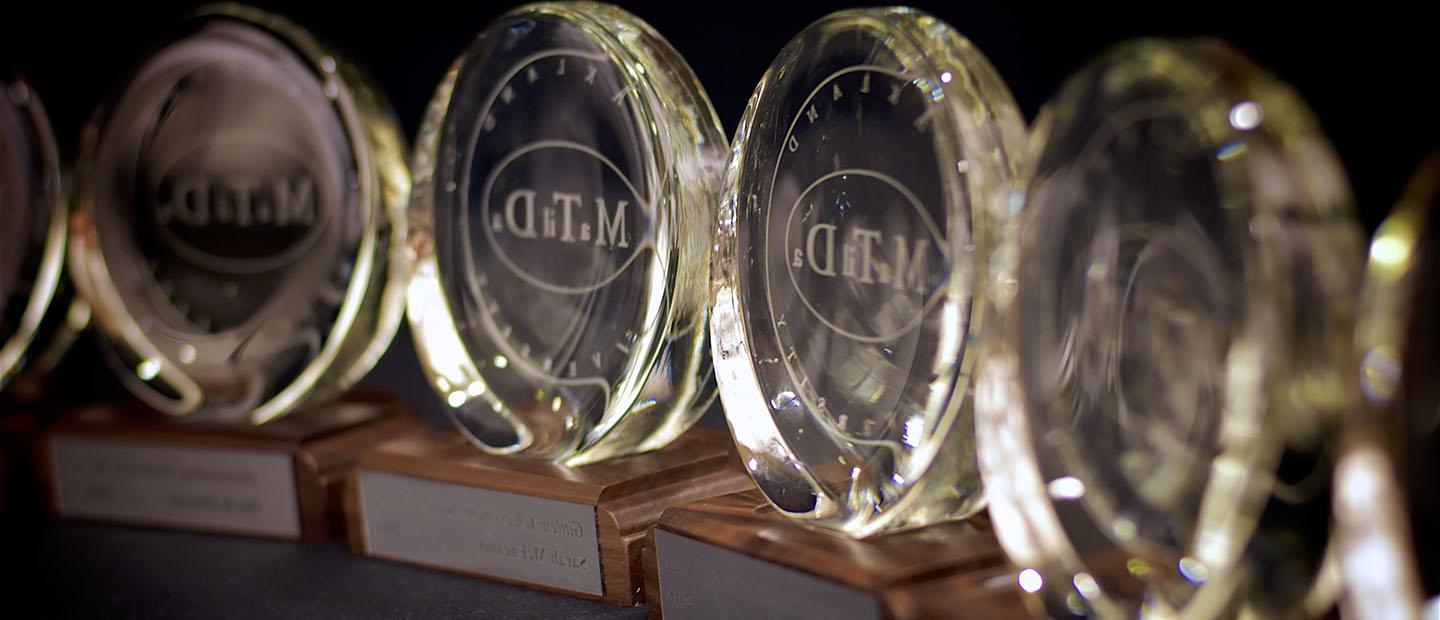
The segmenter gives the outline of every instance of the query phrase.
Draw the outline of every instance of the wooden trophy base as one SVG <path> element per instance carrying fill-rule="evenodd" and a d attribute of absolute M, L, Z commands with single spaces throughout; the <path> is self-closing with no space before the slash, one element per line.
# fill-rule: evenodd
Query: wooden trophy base
<path fill-rule="evenodd" d="M 391 396 L 357 391 L 308 407 L 264 426 L 220 425 L 159 419 L 152 413 L 116 405 L 89 405 L 70 411 L 42 434 L 36 462 L 53 512 L 60 517 L 198 531 L 318 542 L 332 539 L 343 525 L 343 475 L 363 450 L 421 422 Z"/>
<path fill-rule="evenodd" d="M 660 451 L 574 468 L 548 462 L 485 455 L 453 431 L 426 429 L 378 446 L 362 456 L 347 486 L 350 546 L 357 553 L 629 606 L 641 601 L 642 574 L 639 560 L 648 529 L 668 506 L 737 491 L 754 485 L 738 464 L 729 436 L 721 431 L 693 429 Z"/>
<path fill-rule="evenodd" d="M 946 523 L 857 541 L 801 526 L 778 514 L 757 489 L 704 500 L 669 509 L 653 529 L 644 560 L 650 617 L 674 620 L 742 618 L 809 619 L 1023 618 L 1029 616 L 1017 589 L 1015 569 L 1009 565 L 985 519 Z"/>

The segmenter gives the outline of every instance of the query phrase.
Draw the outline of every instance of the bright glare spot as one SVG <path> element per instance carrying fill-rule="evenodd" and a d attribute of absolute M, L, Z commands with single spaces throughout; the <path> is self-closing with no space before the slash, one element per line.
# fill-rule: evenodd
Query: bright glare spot
<path fill-rule="evenodd" d="M 472 381 L 469 385 L 466 391 L 472 397 L 477 397 L 483 395 L 485 391 L 485 387 L 483 383 L 479 381 Z"/>
<path fill-rule="evenodd" d="M 907 445 L 913 447 L 917 447 L 924 428 L 924 421 L 922 416 L 916 415 L 906 419 L 902 436 L 902 441 Z"/>
<path fill-rule="evenodd" d="M 454 391 L 449 394 L 447 398 L 447 402 L 451 408 L 458 408 L 464 404 L 467 400 L 466 392 L 460 391 Z"/>
<path fill-rule="evenodd" d="M 957 171 L 962 174 L 968 173 L 970 171 L 971 165 L 968 160 L 961 160 L 957 162 Z"/>
<path fill-rule="evenodd" d="M 940 78 L 943 83 L 950 83 L 953 78 L 951 72 L 946 71 L 941 74 Z"/>
<path fill-rule="evenodd" d="M 562 400 L 560 396 L 555 396 L 551 401 L 551 406 L 552 412 L 558 412 L 560 409 L 562 404 Z"/>
<path fill-rule="evenodd" d="M 1039 591 L 1044 586 L 1043 578 L 1039 572 L 1032 568 L 1026 568 L 1019 573 L 1018 579 L 1018 583 L 1021 589 L 1029 593 L 1034 593 Z"/>
<path fill-rule="evenodd" d="M 747 466 L 750 471 L 758 471 L 758 460 L 752 457 L 747 461 Z"/>
<path fill-rule="evenodd" d="M 1077 478 L 1069 476 L 1065 476 L 1051 481 L 1047 486 L 1048 492 L 1052 498 L 1064 500 L 1075 500 L 1081 498 L 1085 493 L 1085 486 L 1083 482 Z"/>
<path fill-rule="evenodd" d="M 1084 597 L 1091 600 L 1098 598 L 1100 591 L 1097 582 L 1088 573 L 1080 572 L 1073 577 L 1073 583 L 1076 590 Z"/>
<path fill-rule="evenodd" d="M 161 361 L 155 358 L 148 358 L 137 365 L 136 372 L 137 376 L 142 380 L 149 381 L 157 376 L 161 368 Z"/>
<path fill-rule="evenodd" d="M 450 385 L 447 379 L 443 377 L 437 377 L 435 381 L 437 387 L 440 391 L 444 392 L 448 392 L 450 389 Z"/>
<path fill-rule="evenodd" d="M 1194 583 L 1198 584 L 1202 584 L 1208 581 L 1208 570 L 1203 563 L 1195 559 L 1189 557 L 1185 557 L 1180 560 L 1178 564 L 1179 571 L 1185 578 Z"/>
<path fill-rule="evenodd" d="M 508 366 L 508 359 L 501 355 L 497 355 L 494 359 L 494 365 L 496 368 L 503 369 Z"/>
<path fill-rule="evenodd" d="M 898 473 L 892 475 L 892 480 L 898 485 L 902 485 L 906 484 L 905 478 Z"/>
<path fill-rule="evenodd" d="M 193 345 L 185 344 L 179 349 L 179 359 L 182 363 L 189 364 L 194 362 L 197 357 L 197 350 Z"/>
<path fill-rule="evenodd" d="M 1231 108 L 1229 115 L 1230 124 L 1236 129 L 1243 131 L 1251 130 L 1259 126 L 1263 118 L 1263 111 L 1259 105 L 1251 101 L 1246 101 L 1237 104 Z"/>
<path fill-rule="evenodd" d="M 1383 266 L 1390 267 L 1399 265 L 1406 261 L 1409 255 L 1409 246 L 1401 241 L 1389 236 L 1381 236 L 1372 243 L 1370 250 L 1370 258 Z"/>
<path fill-rule="evenodd" d="M 856 467 L 852 467 L 850 473 L 850 478 L 853 480 L 858 479 L 860 472 L 860 468 Z"/>
<path fill-rule="evenodd" d="M 1128 560 L 1126 565 L 1129 572 L 1136 577 L 1144 578 L 1152 571 L 1146 562 L 1138 558 L 1133 558 Z"/>
<path fill-rule="evenodd" d="M 576 420 L 574 416 L 567 416 L 564 421 L 565 429 L 569 430 L 574 428 L 576 424 Z"/>

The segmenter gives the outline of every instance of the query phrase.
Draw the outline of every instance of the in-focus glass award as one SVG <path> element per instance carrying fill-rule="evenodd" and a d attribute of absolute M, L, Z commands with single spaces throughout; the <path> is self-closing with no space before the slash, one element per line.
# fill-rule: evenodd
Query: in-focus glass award
<path fill-rule="evenodd" d="M 38 376 L 55 364 L 88 319 L 88 311 L 83 304 L 71 305 L 72 294 L 63 268 L 68 226 L 68 201 L 63 189 L 58 151 L 42 104 L 25 80 L 9 77 L 0 80 L 0 388 L 7 396 L 28 400 L 39 396 Z"/>
<path fill-rule="evenodd" d="M 344 464 L 351 445 L 337 436 L 393 419 L 391 404 L 371 395 L 334 398 L 368 371 L 389 343 L 404 308 L 403 204 L 410 185 L 401 138 L 388 107 L 355 68 L 320 45 L 303 29 L 279 17 L 235 5 L 220 5 L 176 23 L 98 111 L 83 136 L 70 248 L 70 268 L 79 291 L 91 305 L 107 358 L 151 415 L 118 416 L 118 406 L 80 413 L 54 431 L 50 444 L 56 510 L 62 514 L 284 537 L 319 534 L 328 526 L 326 493 L 335 476 L 324 468 Z M 339 449 L 332 459 L 308 451 Z"/>
<path fill-rule="evenodd" d="M 712 336 L 717 378 L 727 419 L 746 469 L 761 491 L 692 507 L 657 527 L 657 558 L 664 614 L 679 617 L 704 607 L 723 617 L 782 617 L 797 610 L 820 617 L 917 615 L 913 600 L 892 595 L 914 576 L 917 558 L 937 566 L 999 564 L 994 538 L 964 522 L 861 542 L 849 540 L 966 517 L 984 507 L 971 423 L 971 374 L 985 346 L 977 336 L 989 296 L 988 263 L 999 230 L 1012 215 L 1011 192 L 1024 125 L 1010 93 L 980 52 L 947 25 L 916 10 L 892 8 L 838 12 L 811 24 L 782 50 L 749 100 L 726 171 L 712 275 Z M 705 564 L 730 565 L 742 578 L 716 586 L 701 576 Z M 955 601 L 947 595 L 922 602 L 944 606 Z M 744 527 L 732 527 L 735 513 L 749 514 Z"/>
<path fill-rule="evenodd" d="M 699 83 L 679 55 L 648 25 L 617 7 L 593 3 L 541 3 L 514 9 L 483 29 L 445 75 L 423 122 L 414 158 L 416 181 L 408 215 L 413 266 L 407 312 L 423 367 L 459 433 L 424 432 L 385 446 L 363 462 L 357 479 L 360 525 L 352 546 L 359 552 L 630 605 L 637 602 L 639 551 L 644 531 L 666 505 L 737 489 L 748 482 L 735 466 L 724 433 L 689 429 L 714 398 L 706 336 L 706 290 L 716 186 L 727 148 L 717 117 Z M 495 515 L 466 522 L 449 517 L 455 510 Z"/>
<path fill-rule="evenodd" d="M 1432 155 L 1420 170 L 1370 244 L 1357 339 L 1360 368 L 1359 381 L 1367 407 L 1347 429 L 1347 441 L 1335 475 L 1335 514 L 1339 534 L 1340 562 L 1346 593 L 1342 609 L 1345 616 L 1369 619 L 1435 616 L 1440 613 L 1440 540 L 1434 527 L 1440 517 L 1440 388 L 1434 380 L 1440 370 L 1440 333 L 1433 322 L 1440 312 L 1440 155 Z"/>
<path fill-rule="evenodd" d="M 991 519 L 1018 572 L 1018 585 L 1052 617 L 1218 617 L 1242 612 L 1271 617 L 1319 613 L 1331 603 L 1330 581 L 1318 580 L 1330 529 L 1330 473 L 1338 422 L 1356 406 L 1352 338 L 1362 239 L 1343 171 L 1307 108 L 1293 91 L 1219 42 L 1145 40 L 1120 46 L 1071 77 L 1034 125 L 1022 217 L 995 264 L 994 354 L 984 358 L 977 386 L 976 418 Z"/>

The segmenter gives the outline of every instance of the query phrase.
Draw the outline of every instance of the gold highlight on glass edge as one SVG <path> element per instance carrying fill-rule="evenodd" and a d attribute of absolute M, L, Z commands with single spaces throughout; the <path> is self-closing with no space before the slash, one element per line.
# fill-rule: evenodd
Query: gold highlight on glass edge
<path fill-rule="evenodd" d="M 26 81 L 6 76 L 0 80 L 0 390 L 21 398 L 36 395 L 26 378 L 37 377 L 56 363 L 88 319 L 88 309 L 81 303 L 72 303 L 72 293 L 63 271 L 69 211 L 55 141 L 41 102 Z"/>
<path fill-rule="evenodd" d="M 1440 155 L 1432 155 L 1412 180 L 1393 212 L 1382 224 L 1371 242 L 1357 336 L 1360 369 L 1358 378 L 1367 406 L 1351 422 L 1335 476 L 1335 514 L 1340 543 L 1339 564 L 1347 588 L 1342 610 L 1347 617 L 1370 619 L 1435 616 L 1440 613 L 1440 541 L 1434 527 L 1440 516 L 1440 455 L 1436 450 L 1440 433 L 1440 387 L 1434 380 L 1440 373 L 1440 333 L 1434 321 L 1440 314 Z"/>
<path fill-rule="evenodd" d="M 713 353 L 726 416 L 747 470 L 774 506 L 791 518 L 856 538 L 973 514 L 984 506 L 971 425 L 970 374 L 987 345 L 978 337 L 991 293 L 988 258 L 1015 205 L 1009 201 L 1025 127 L 1011 95 L 984 57 L 951 27 L 917 10 L 890 8 L 838 12 L 809 26 L 784 47 L 753 93 L 738 130 L 725 177 L 711 290 Z"/>
<path fill-rule="evenodd" d="M 976 390 L 976 418 L 992 521 L 1008 555 L 1021 569 L 1017 583 L 1050 617 L 1208 617 L 1244 613 L 1268 617 L 1318 613 L 1331 603 L 1334 583 L 1321 576 L 1329 538 L 1330 464 L 1338 423 L 1356 404 L 1352 338 L 1362 239 L 1343 172 L 1306 106 L 1291 90 L 1218 42 L 1145 40 L 1122 45 L 1073 77 L 1043 111 L 1033 131 L 1024 209 L 996 263 L 991 329 L 998 347 L 983 360 Z"/>
<path fill-rule="evenodd" d="M 193 419 L 259 424 L 287 414 L 309 399 L 345 388 L 364 375 L 388 346 L 403 310 L 403 205 L 409 189 L 403 142 L 388 106 L 355 69 L 319 45 L 307 32 L 281 18 L 238 5 L 217 5 L 181 22 L 98 113 L 84 134 L 69 264 L 81 294 L 91 303 L 109 358 L 128 388 L 157 411 Z"/>
<path fill-rule="evenodd" d="M 542 458 L 578 465 L 663 447 L 691 426 L 714 398 L 705 333 L 705 299 L 716 184 L 727 146 L 714 110 L 694 75 L 675 51 L 644 22 L 616 7 L 597 3 L 539 3 L 513 10 L 487 27 L 453 65 L 436 92 L 420 132 L 414 162 L 416 183 L 408 215 L 413 256 L 408 314 L 422 365 L 460 432 L 485 452 Z"/>

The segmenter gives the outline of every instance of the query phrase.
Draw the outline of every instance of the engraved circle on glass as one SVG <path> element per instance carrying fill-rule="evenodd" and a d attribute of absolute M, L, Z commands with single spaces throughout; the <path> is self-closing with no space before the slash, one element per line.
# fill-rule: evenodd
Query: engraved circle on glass
<path fill-rule="evenodd" d="M 437 94 L 421 133 L 416 168 L 422 171 L 409 218 L 421 259 L 411 287 L 410 319 L 424 364 L 462 432 L 483 450 L 582 463 L 662 446 L 693 422 L 708 368 L 703 339 L 703 279 L 713 201 L 713 175 L 724 144 L 708 102 L 677 54 L 642 22 L 608 5 L 537 4 L 518 9 L 487 27 L 456 64 Z"/>
<path fill-rule="evenodd" d="M 60 189 L 58 153 L 41 103 L 24 80 L 0 78 L 0 390 L 26 370 L 45 371 L 29 363 L 37 357 L 52 361 L 68 342 L 74 328 L 67 328 L 64 315 L 70 296 L 62 276 L 67 211 Z"/>
<path fill-rule="evenodd" d="M 969 425 L 969 370 L 978 352 L 969 331 L 992 233 L 1007 199 L 1011 157 L 1022 129 L 1012 99 L 984 59 L 950 28 L 917 11 L 886 9 L 837 13 L 815 23 L 786 46 L 751 99 L 727 173 L 713 291 L 715 353 L 726 413 L 751 473 L 767 496 L 786 514 L 857 536 L 968 514 L 983 506 Z"/>
<path fill-rule="evenodd" d="M 80 203 L 96 236 L 93 261 L 78 265 L 125 382 L 149 403 L 172 414 L 199 411 L 210 417 L 268 420 L 292 408 L 318 385 L 353 380 L 373 363 L 373 353 L 389 341 L 402 297 L 386 290 L 391 229 L 377 196 L 379 185 L 394 181 L 394 171 L 378 175 L 372 167 L 390 163 L 396 154 L 371 151 L 373 137 L 394 129 L 378 101 L 352 93 L 347 69 L 295 27 L 272 16 L 233 7 L 188 20 L 139 67 L 103 111 L 82 172 Z"/>
<path fill-rule="evenodd" d="M 1037 122 L 1035 164 L 1013 258 L 1002 278 L 1013 278 L 1013 294 L 998 313 L 1009 350 L 984 361 L 977 415 L 987 484 L 998 533 L 1017 564 L 1041 571 L 1053 614 L 1135 615 L 1143 603 L 1154 609 L 1211 616 L 1232 605 L 1271 614 L 1301 604 L 1322 561 L 1328 529 L 1329 510 L 1327 443 L 1341 414 L 1355 404 L 1347 382 L 1359 236 L 1343 174 L 1304 106 L 1290 91 L 1218 43 L 1145 41 L 1124 46 L 1071 78 Z M 1267 577 L 1245 584 L 1243 575 L 1264 573 Z"/>

